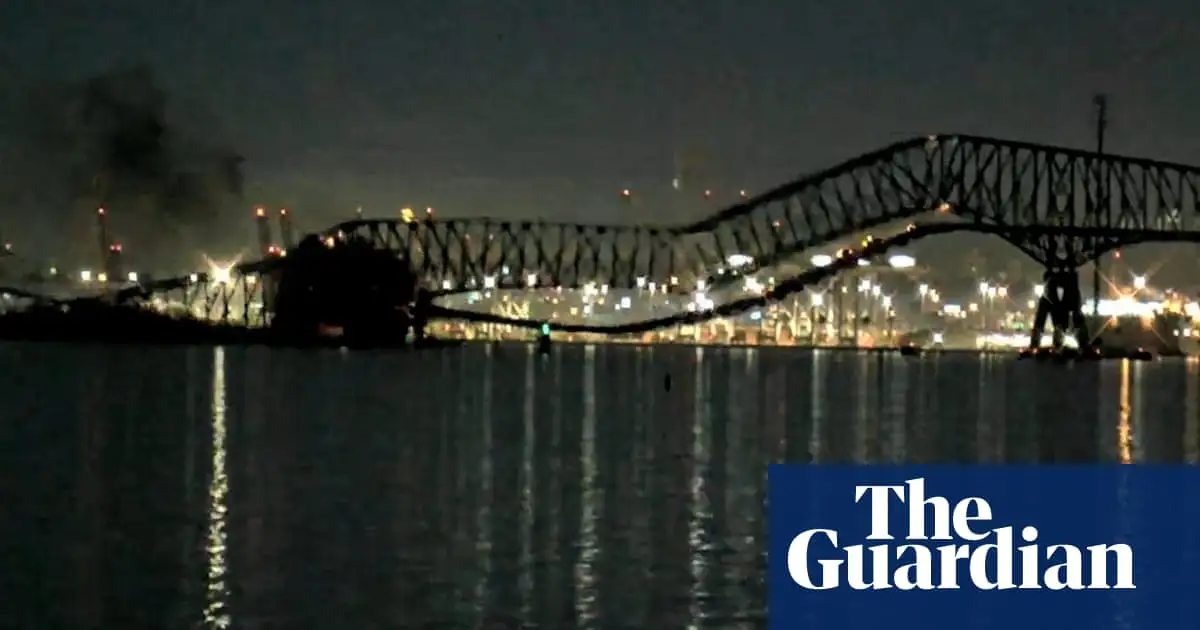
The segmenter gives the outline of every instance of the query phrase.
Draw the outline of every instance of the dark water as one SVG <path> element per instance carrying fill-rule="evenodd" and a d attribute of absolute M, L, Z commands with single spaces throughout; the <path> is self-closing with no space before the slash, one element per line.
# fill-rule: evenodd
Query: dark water
<path fill-rule="evenodd" d="M 0 626 L 16 628 L 556 628 L 734 628 L 763 626 L 764 480 L 768 462 L 1196 461 L 1200 452 L 1200 363 L 1182 361 L 1055 366 L 968 355 L 916 359 L 851 353 L 562 346 L 546 359 L 521 346 L 479 346 L 423 355 L 310 353 L 236 349 L 133 349 L 0 345 L 0 524 Z"/>

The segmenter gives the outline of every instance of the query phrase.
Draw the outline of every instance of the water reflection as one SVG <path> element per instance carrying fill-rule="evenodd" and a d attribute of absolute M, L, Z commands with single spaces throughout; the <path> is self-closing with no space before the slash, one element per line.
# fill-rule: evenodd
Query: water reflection
<path fill-rule="evenodd" d="M 544 358 L 524 346 L 470 346 L 446 353 L 413 355 L 269 352 L 265 350 L 140 350 L 31 347 L 0 346 L 0 369 L 14 377 L 3 386 L 11 421 L 0 426 L 0 478 L 7 504 L 0 545 L 11 569 L 0 573 L 4 598 L 21 628 L 308 627 L 333 624 L 398 628 L 745 628 L 762 626 L 765 465 L 771 462 L 1195 462 L 1200 460 L 1200 363 L 1194 361 L 1058 366 L 963 355 L 910 359 L 879 355 L 748 350 L 563 346 Z"/>
<path fill-rule="evenodd" d="M 226 525 L 228 482 L 226 467 L 226 429 L 225 354 L 223 348 L 216 348 L 213 355 L 212 399 L 212 459 L 207 536 L 207 549 L 208 563 L 205 606 L 203 617 L 206 626 L 212 628 L 227 628 L 230 624 L 228 604 Z"/>

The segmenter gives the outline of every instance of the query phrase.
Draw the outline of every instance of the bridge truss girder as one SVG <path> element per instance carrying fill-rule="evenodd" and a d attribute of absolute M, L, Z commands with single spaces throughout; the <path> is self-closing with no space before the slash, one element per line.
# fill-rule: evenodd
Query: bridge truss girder
<path fill-rule="evenodd" d="M 496 288 L 526 288 L 529 284 L 577 287 L 589 282 L 632 289 L 640 280 L 685 286 L 713 275 L 734 253 L 751 258 L 753 267 L 766 267 L 867 230 L 928 215 L 932 221 L 960 222 L 1000 236 L 1048 268 L 1075 268 L 1137 238 L 1172 240 L 1200 238 L 1196 218 L 1200 196 L 1200 169 L 1176 164 L 970 136 L 954 135 L 911 139 L 847 161 L 768 192 L 691 225 L 667 227 L 631 227 L 474 219 L 428 220 L 358 220 L 333 227 L 322 236 L 335 239 L 361 237 L 406 257 L 431 289 L 449 291 L 478 289 L 488 277 Z M 1085 239 L 1064 233 L 1085 228 L 1093 234 Z"/>

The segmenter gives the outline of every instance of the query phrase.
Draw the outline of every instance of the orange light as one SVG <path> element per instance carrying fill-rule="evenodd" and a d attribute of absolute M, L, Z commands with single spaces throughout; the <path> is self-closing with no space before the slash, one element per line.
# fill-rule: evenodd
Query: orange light
<path fill-rule="evenodd" d="M 1114 257 L 1115 259 L 1119 259 L 1121 258 L 1121 254 L 1120 250 L 1116 250 L 1114 253 Z"/>
<path fill-rule="evenodd" d="M 433 215 L 434 211 L 432 207 L 427 207 L 425 211 L 427 215 Z"/>
<path fill-rule="evenodd" d="M 285 216 L 288 214 L 288 210 L 285 208 L 284 208 L 280 210 L 280 214 L 281 216 Z"/>
<path fill-rule="evenodd" d="M 257 217 L 264 217 L 265 215 L 265 209 L 261 207 L 259 207 L 255 209 L 255 213 Z"/>
<path fill-rule="evenodd" d="M 628 189 L 623 189 L 621 192 L 622 196 L 626 197 L 630 197 L 632 192 Z"/>

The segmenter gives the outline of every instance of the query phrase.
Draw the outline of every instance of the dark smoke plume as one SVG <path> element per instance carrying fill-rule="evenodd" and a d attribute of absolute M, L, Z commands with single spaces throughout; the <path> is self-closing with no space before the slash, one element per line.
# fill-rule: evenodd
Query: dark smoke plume
<path fill-rule="evenodd" d="M 52 214 L 66 214 L 85 231 L 90 231 L 97 206 L 109 209 L 115 235 L 126 242 L 133 257 L 155 267 L 186 265 L 195 258 L 194 248 L 213 237 L 222 216 L 239 202 L 243 184 L 241 155 L 213 141 L 199 129 L 188 129 L 180 111 L 173 111 L 167 95 L 146 67 L 105 73 L 79 83 L 51 86 L 35 93 L 31 114 L 32 124 L 24 132 L 26 167 L 36 171 L 24 184 L 44 189 L 34 196 L 67 206 Z M 95 237 L 71 234 L 71 249 L 94 249 Z M 56 194 L 43 194 L 53 186 Z"/>

